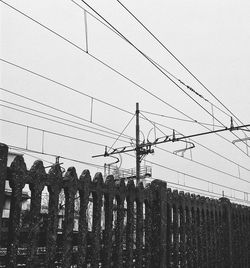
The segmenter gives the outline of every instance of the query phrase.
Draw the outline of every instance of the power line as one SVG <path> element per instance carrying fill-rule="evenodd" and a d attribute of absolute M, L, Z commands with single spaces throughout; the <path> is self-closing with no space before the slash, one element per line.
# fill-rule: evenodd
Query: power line
<path fill-rule="evenodd" d="M 245 180 L 228 173 L 223 171 L 209 166 L 203 163 L 186 158 L 184 159 L 194 162 L 198 164 L 222 173 L 236 178 L 238 179 L 249 183 L 250 182 Z M 87 131 L 89 131 L 75 126 L 63 123 L 59 121 L 54 120 L 44 117 L 39 116 L 34 114 L 28 113 L 29 114 L 45 119 L 55 122 L 72 127 L 82 130 Z M 15 104 L 11 102 L 0 100 L 1 101 L 14 105 L 27 109 L 37 112 L 41 113 L 51 116 L 53 115 L 47 114 L 49 113 L 44 113 L 40 111 Z M 114 139 L 114 138 L 109 136 L 98 133 L 92 132 L 92 131 L 90 132 L 96 134 L 100 135 Z M 55 117 L 64 120 L 70 121 L 71 122 L 76 123 L 76 122 L 59 117 L 55 116 L 52 117 Z M 27 112 L 19 110 L 11 107 L 3 106 L 5 107 L 16 110 L 21 112 L 25 112 L 25 113 Z M 171 154 L 173 153 L 162 148 L 157 148 L 161 150 L 169 153 Z M 155 122 L 153 123 L 149 120 L 152 124 L 155 124 Z M 126 142 L 128 141 L 124 141 L 122 142 Z M 147 117 L 146 120 L 148 120 Z M 164 135 L 166 134 L 164 133 L 163 133 Z M 119 135 L 118 138 L 120 138 Z M 113 147 L 112 145 L 111 148 Z M 237 165 L 239 166 L 238 163 Z M 130 138 L 131 140 L 131 137 Z M 117 142 L 117 139 L 116 140 Z"/>
<path fill-rule="evenodd" d="M 47 163 L 51 164 L 55 164 L 52 162 L 51 162 L 39 157 L 37 157 L 28 153 L 21 149 L 18 149 L 16 146 L 15 148 L 9 147 L 10 149 L 14 149 L 16 151 L 22 152 L 24 154 L 30 157 L 34 158 L 38 160 L 40 160 Z"/>
<path fill-rule="evenodd" d="M 201 165 L 206 166 L 206 167 L 217 171 L 231 176 L 247 182 L 249 182 L 245 180 L 240 178 L 239 178 L 231 174 L 229 174 L 223 171 L 214 168 L 204 164 L 197 161 L 191 160 L 187 158 L 186 159 L 194 162 Z M 28 113 L 29 114 L 34 115 L 32 116 L 37 116 L 41 118 L 49 120 L 65 125 L 69 126 L 82 130 L 89 131 L 78 127 L 63 123 L 59 121 L 54 120 L 39 116 L 34 114 Z M 19 105 L 9 102 L 1 100 L 1 101 L 9 103 L 13 105 L 15 105 L 24 108 L 28 109 L 41 113 L 51 116 L 50 114 L 46 113 L 44 113 L 40 111 L 33 109 L 32 109 Z M 55 116 L 52 116 L 63 120 L 71 121 L 70 122 L 76 123 L 76 122 L 59 117 Z M 107 137 L 112 138 L 114 138 L 106 135 L 105 135 L 93 132 L 91 133 L 93 133 L 101 135 Z M 25 111 L 18 110 L 11 107 L 3 106 L 5 107 L 13 109 L 19 111 L 23 112 Z M 164 149 L 160 148 L 158 149 L 165 151 L 169 153 L 172 153 Z M 239 166 L 239 164 L 235 163 L 235 164 Z M 164 135 L 166 134 L 164 133 L 163 133 Z M 146 119 L 148 120 L 147 117 Z M 151 122 L 150 119 L 149 121 Z M 127 141 L 122 141 L 125 142 Z M 155 125 L 155 122 L 154 123 Z M 131 140 L 131 137 L 130 138 Z"/>
<path fill-rule="evenodd" d="M 222 195 L 217 193 L 212 192 L 199 188 L 183 185 L 167 181 L 167 185 L 172 185 L 179 190 L 184 190 L 189 189 L 189 191 L 192 190 L 197 194 L 198 194 L 204 195 L 204 191 L 206 193 L 209 193 L 205 195 L 214 198 L 222 197 Z M 246 200 L 238 198 L 229 195 L 225 195 L 223 196 L 232 200 L 239 201 L 237 202 L 249 203 L 250 205 L 250 202 Z M 201 191 L 203 192 L 198 192 Z M 164 179 L 163 181 L 165 181 Z"/>
<path fill-rule="evenodd" d="M 205 111 L 213 118 L 225 127 L 225 125 L 213 115 L 198 102 L 191 96 L 185 91 L 171 78 L 158 66 L 144 53 L 129 40 L 118 30 L 110 23 L 100 14 L 84 0 L 80 0 L 87 6 L 102 19 L 111 27 L 121 35 L 130 45 L 134 48 L 144 57 L 155 67 L 165 76 L 185 94 L 195 102 L 201 108 Z M 239 150 L 249 157 L 244 151 L 237 146 L 236 146 Z M 232 133 L 233 135 L 239 139 L 239 137 L 234 133 Z M 207 127 L 203 126 L 204 127 L 207 129 L 208 129 Z M 190 90 L 190 87 L 189 88 Z"/>
<path fill-rule="evenodd" d="M 100 60 L 93 56 L 94 58 L 100 62 L 102 62 Z M 116 70 L 111 67 L 112 70 L 116 72 L 117 72 Z M 103 63 L 104 65 L 108 66 L 107 64 Z M 24 13 L 20 13 L 23 14 L 24 16 Z M 85 52 L 84 50 L 83 52 Z M 130 81 L 132 81 L 131 79 Z M 2 0 L 2 2 L 3 2 L 3 1 Z M 46 26 L 46 28 L 47 28 L 47 27 Z M 91 54 L 91 56 L 92 56 L 92 55 Z M 110 67 L 111 66 L 109 66 L 109 67 Z M 119 73 L 120 72 L 118 72 L 118 73 Z"/>
<path fill-rule="evenodd" d="M 230 174 L 226 172 L 210 166 L 200 162 L 184 157 L 183 158 L 187 160 L 208 168 L 213 170 L 224 174 L 249 183 L 250 183 L 249 181 L 245 180 L 234 175 Z M 58 118 L 62 120 L 70 121 L 71 122 L 76 123 L 76 122 L 59 117 L 33 109 L 22 106 L 11 102 L 0 100 L 0 101 L 5 102 L 10 104 L 15 105 L 19 107 L 27 109 L 44 114 Z M 80 130 L 89 131 L 72 125 L 66 124 L 56 120 L 51 119 L 44 117 L 39 116 L 31 113 L 27 113 L 47 120 L 48 120 L 61 124 L 75 128 Z M 115 138 L 109 136 L 94 132 L 91 131 L 91 133 L 97 134 L 102 136 L 110 138 L 115 139 Z M 158 147 L 158 149 L 166 152 L 172 155 L 173 153 L 165 149 Z M 14 108 L 3 105 L 1 105 L 1 106 L 16 110 L 22 112 L 26 112 L 21 110 L 15 109 Z M 119 135 L 115 142 L 121 137 Z M 129 143 L 129 142 L 121 140 L 121 141 Z M 109 148 L 113 148 L 114 143 L 113 145 Z M 130 123 L 132 120 L 131 118 Z M 164 135 L 166 134 L 164 133 L 163 133 Z"/>
<path fill-rule="evenodd" d="M 224 174 L 240 180 L 245 182 L 250 183 L 250 181 L 243 179 L 239 177 L 226 172 L 219 169 L 215 168 L 203 163 L 196 161 L 195 160 L 184 157 L 183 158 L 192 162 L 198 164 L 202 166 L 213 170 Z M 151 124 L 155 126 L 155 124 L 158 124 L 154 122 L 153 122 L 146 117 L 142 114 L 144 118 L 150 122 Z M 162 151 L 164 151 L 168 153 L 173 154 L 173 153 L 165 149 L 158 147 L 156 147 Z M 165 135 L 158 127 L 157 129 L 159 130 Z M 175 155 L 180 157 L 182 157 L 176 154 Z M 181 134 L 179 134 L 183 136 L 185 135 Z M 193 139 L 192 141 L 195 143 L 195 142 Z M 238 164 L 237 166 L 239 166 Z"/>
<path fill-rule="evenodd" d="M 19 13 L 31 20 L 39 25 L 57 36 L 61 38 L 65 41 L 71 44 L 74 44 L 74 48 L 75 47 L 79 49 L 83 52 L 90 56 L 97 61 L 116 73 L 130 82 L 143 90 L 149 94 L 173 109 L 192 120 L 194 120 L 192 118 L 188 116 L 183 112 L 176 108 L 148 90 L 140 85 L 117 70 L 98 58 L 88 52 L 88 54 L 85 50 L 73 43 L 68 39 L 64 37 L 48 27 L 36 20 L 12 6 L 1 0 L 0 1 L 2 2 Z M 21 69 L 23 69 L 39 76 L 45 78 L 45 77 L 34 72 L 28 70 L 24 68 Z M 170 78 L 173 83 L 182 90 L 184 90 L 178 85 Z M 79 91 L 77 91 L 72 88 L 69 88 L 72 90 L 79 93 Z M 142 52 L 141 52 L 144 57 L 146 55 Z M 55 82 L 54 80 L 50 79 L 49 78 L 50 81 Z M 134 46 L 129 40 L 127 41 L 129 42 Z M 15 66 L 19 68 L 21 67 L 19 66 Z M 202 109 L 205 109 L 202 107 L 201 105 Z M 55 83 L 59 84 L 58 82 Z M 111 27 L 113 27 L 112 24 Z M 186 91 L 185 94 L 187 94 Z M 88 96 L 85 94 L 84 94 L 84 95 Z"/>
<path fill-rule="evenodd" d="M 156 113 L 143 110 L 141 110 L 141 112 L 146 113 L 148 114 L 157 116 L 166 118 L 171 119 L 177 120 L 185 122 L 196 123 L 203 125 L 218 127 L 222 127 L 220 128 L 224 127 L 222 126 L 202 122 L 200 122 L 196 120 L 191 120 L 180 118 L 169 116 L 168 116 L 161 114 Z"/>
<path fill-rule="evenodd" d="M 196 141 L 195 142 L 204 148 L 215 154 L 232 163 L 248 171 L 250 171 L 250 170 L 229 159 L 222 155 L 201 144 Z M 0 90 L 2 90 L 9 93 L 20 97 L 31 101 L 37 103 L 46 107 L 48 107 L 48 105 L 45 104 L 41 102 L 39 102 L 35 100 L 24 96 L 25 95 L 18 94 L 9 90 L 2 88 L 0 88 Z M 171 130 L 173 129 L 166 126 L 154 121 L 148 120 L 151 122 L 153 122 L 153 124 L 156 124 Z M 71 114 L 68 113 L 62 110 L 57 110 L 63 113 L 65 113 L 71 116 L 75 117 L 75 115 Z M 90 127 L 70 120 L 66 120 L 69 122 L 72 122 L 86 127 Z M 125 113 L 127 113 L 131 114 L 133 113 L 123 109 Z M 80 117 L 76 116 L 76 117 L 86 121 L 89 122 L 89 121 Z M 92 128 L 99 131 L 103 131 L 103 130 L 98 129 L 91 127 L 91 129 Z M 55 107 L 49 106 L 51 109 L 56 109 Z M 128 137 L 129 139 L 133 139 L 132 137 Z M 8 62 L 6 63 L 8 63 L 12 65 L 12 63 Z M 154 113 L 147 112 L 147 113 L 154 114 Z M 110 132 L 108 132 L 104 131 L 105 132 L 110 134 Z M 120 107 L 115 106 L 119 109 Z M 103 126 L 102 126 L 100 127 L 107 128 Z M 116 131 L 114 132 L 118 133 L 118 131 Z M 184 134 L 179 133 L 182 135 Z M 99 123 L 98 126 L 100 126 Z M 67 119 L 62 119 L 65 120 Z M 94 124 L 93 121 L 92 123 Z M 114 131 L 113 129 L 111 130 Z M 165 136 L 165 133 L 164 134 Z"/>
<path fill-rule="evenodd" d="M 111 146 L 109 150 L 111 150 L 115 144 L 124 132 L 130 124 L 134 118 L 135 116 L 134 114 L 133 116 L 126 125 L 122 131 L 114 142 Z"/>
<path fill-rule="evenodd" d="M 17 150 L 27 151 L 33 153 L 45 155 L 49 156 L 58 157 L 58 156 L 58 155 L 42 152 L 37 151 L 35 150 L 27 149 L 20 147 L 9 145 L 8 146 L 8 147 L 16 150 L 19 149 Z M 104 167 L 100 165 L 98 165 L 83 161 L 63 156 L 59 156 L 61 159 L 67 160 L 78 163 L 87 165 L 92 166 L 96 168 L 100 168 L 103 169 Z M 201 191 L 210 193 L 211 194 L 218 195 L 220 194 L 214 193 L 212 191 L 212 193 L 200 188 L 193 187 L 184 185 L 177 184 L 172 182 L 166 182 L 169 184 L 177 185 L 182 187 L 195 189 L 197 194 L 197 190 L 201 190 Z M 220 187 L 227 188 L 231 190 L 246 194 L 246 192 L 225 186 L 221 185 L 219 185 Z M 248 202 L 245 200 L 236 198 L 228 196 L 230 198 L 236 199 L 244 202 Z M 177 172 L 188 176 L 193 177 L 192 175 L 188 175 L 182 172 L 177 171 Z M 217 185 L 217 184 L 210 182 L 208 183 L 212 184 Z M 161 165 L 163 167 L 168 169 L 170 169 L 166 167 Z M 129 156 L 131 156 L 130 154 Z M 134 157 L 133 155 L 132 157 Z M 148 160 L 147 162 L 149 162 Z M 247 194 L 249 194 L 248 192 Z"/>
<path fill-rule="evenodd" d="M 104 147 L 107 145 L 105 145 L 91 141 L 90 141 L 83 139 L 78 138 L 63 134 L 56 132 L 51 131 L 39 128 L 33 127 L 29 125 L 25 125 L 20 123 L 15 122 L 1 118 L 0 117 L 0 121 L 2 121 L 8 123 L 13 124 L 27 128 L 36 130 L 50 134 L 57 135 L 55 136 L 60 136 L 66 138 L 72 139 L 78 141 L 88 143 L 93 145 L 102 146 L 100 147 Z"/>
<path fill-rule="evenodd" d="M 208 102 L 216 108 L 226 115 L 230 117 L 230 115 L 221 109 L 217 106 L 206 99 L 200 94 L 197 92 L 191 87 L 186 84 L 180 79 L 176 76 L 170 72 L 168 70 L 144 53 L 143 54 L 145 55 L 155 64 L 163 70 L 177 81 L 184 85 L 187 88 L 198 96 L 202 98 L 206 101 Z M 93 17 L 93 18 L 99 22 L 122 39 L 127 42 L 127 40 L 122 34 L 105 23 L 100 19 L 87 10 L 79 4 L 73 0 L 70 1 L 72 2 L 84 11 L 84 13 L 86 13 Z"/>
<path fill-rule="evenodd" d="M 213 150 L 209 148 L 203 144 L 196 141 L 192 139 L 189 140 L 197 144 L 205 149 L 218 156 L 229 162 L 231 162 L 231 163 L 236 165 L 250 172 L 250 169 L 247 168 L 226 157 Z M 153 121 L 152 121 L 153 123 L 165 128 L 168 128 L 166 129 L 172 130 L 172 128 L 166 126 L 160 123 Z M 183 136 L 185 135 L 179 132 L 176 132 L 179 134 Z"/>
<path fill-rule="evenodd" d="M 208 89 L 193 73 L 177 58 L 162 42 L 141 22 L 126 6 L 118 0 L 117 1 L 132 17 L 148 32 L 163 48 L 179 63 L 194 79 L 208 92 L 232 115 L 242 124 L 243 124 L 239 118 L 233 113 Z"/>
<path fill-rule="evenodd" d="M 114 131 L 114 130 L 97 123 L 91 122 L 91 121 L 73 114 L 60 109 L 50 105 L 46 104 L 34 99 L 27 97 L 22 94 L 19 94 L 9 90 L 5 88 L 0 87 L 0 90 L 4 91 L 17 96 L 25 99 L 43 106 L 54 110 L 65 114 L 73 117 L 84 121 L 95 125 L 99 127 L 101 127 L 110 131 L 112 131 L 118 133 L 120 132 Z M 99 131 L 101 131 L 102 130 L 98 129 L 92 127 L 90 127 Z"/>
<path fill-rule="evenodd" d="M 192 120 L 195 120 L 170 104 L 163 100 L 159 97 L 143 87 L 138 84 L 115 69 L 101 60 L 94 56 L 89 53 L 86 54 L 90 55 L 93 58 L 107 67 L 113 71 L 129 81 L 143 90 L 160 101 L 164 103 L 168 106 L 177 111 L 186 117 L 187 117 Z M 68 43 L 72 44 L 72 42 L 66 38 L 62 36 L 36 20 L 17 9 L 12 6 L 1 0 L 0 1 L 2 2 L 8 6 L 31 20 L 47 30 L 48 30 L 64 40 L 64 41 L 68 41 Z M 78 46 L 76 44 L 75 47 L 86 53 L 86 51 Z M 248 155 L 236 145 L 234 144 L 237 148 L 245 154 Z M 44 78 L 46 78 L 34 72 L 30 71 L 32 73 Z M 71 88 L 70 89 L 72 90 L 78 93 L 80 92 L 75 90 Z M 146 55 L 142 52 L 139 52 L 144 56 Z M 176 84 L 180 89 L 180 86 L 178 85 L 173 81 L 174 84 Z M 22 68 L 23 69 L 27 71 L 29 71 L 28 69 Z M 54 80 L 50 79 L 49 78 L 50 81 L 55 82 Z M 129 40 L 127 41 L 131 43 L 131 45 L 135 46 L 129 41 Z M 234 134 L 237 138 L 239 138 L 238 136 Z M 15 66 L 19 68 L 21 67 L 19 66 Z M 8 61 L 2 60 L 6 62 Z M 205 109 L 202 107 L 201 105 L 202 109 Z M 59 84 L 58 82 L 55 83 Z M 113 27 L 112 24 L 111 27 Z M 172 81 L 172 80 L 170 77 L 171 81 Z M 207 128 L 204 126 L 203 126 L 203 127 Z M 106 21 L 104 18 L 103 19 Z"/>
<path fill-rule="evenodd" d="M 104 134 L 99 133 L 89 130 L 72 125 L 65 123 L 49 118 L 25 111 L 11 107 L 6 105 L 0 104 L 0 106 L 10 109 L 20 112 L 24 113 L 43 119 L 60 124 L 84 131 L 87 132 L 91 133 L 112 139 L 114 139 L 118 140 L 118 139 Z M 29 108 L 19 105 L 7 101 L 1 100 L 0 100 L 1 102 L 5 102 L 10 104 L 30 110 L 36 111 L 36 112 L 48 115 L 54 117 L 58 118 L 57 116 L 51 115 L 47 113 L 42 112 L 34 109 Z M 129 143 L 128 141 L 122 140 L 119 138 L 119 140 L 124 142 Z M 62 120 L 68 121 L 69 120 L 59 117 Z M 76 124 L 78 123 L 71 121 L 72 122 Z"/>
<path fill-rule="evenodd" d="M 44 75 L 38 73 L 34 71 L 16 64 L 12 62 L 6 60 L 2 58 L 0 58 L 0 60 L 6 63 L 22 70 L 30 73 L 34 75 L 49 81 L 53 83 L 68 89 L 69 90 L 94 100 L 111 107 L 116 108 L 116 109 L 129 114 L 133 115 L 133 113 L 129 112 L 126 110 L 114 105 L 92 96 L 82 92 L 70 86 L 63 83 L 57 81 Z M 84 51 L 83 51 L 83 52 L 87 53 Z M 3 0 L 0 0 L 1 1 Z"/>
<path fill-rule="evenodd" d="M 250 181 L 246 180 L 234 175 L 224 171 L 220 169 L 218 169 L 203 163 L 192 159 L 190 159 L 186 157 L 177 155 L 178 154 L 173 154 L 173 153 L 165 149 L 158 147 L 156 148 L 162 151 L 166 152 L 172 155 L 174 155 L 178 157 L 184 158 L 186 160 L 190 161 L 194 163 L 202 166 L 217 172 L 221 173 L 225 175 L 227 175 L 233 178 L 243 181 L 247 183 L 250 183 Z"/>
<path fill-rule="evenodd" d="M 238 177 L 223 171 L 207 165 L 203 163 L 196 161 L 192 159 L 189 159 L 184 157 L 185 159 L 193 162 L 203 166 L 225 174 L 233 177 L 240 180 L 244 181 L 248 183 L 250 183 L 250 181 L 242 179 L 243 178 Z M 239 167 L 243 168 L 248 171 L 250 171 L 250 169 L 248 169 L 229 159 L 221 155 L 205 146 L 191 139 L 189 140 L 193 142 L 194 143 L 196 143 L 202 147 L 219 156 L 226 160 L 231 161 L 229 162 L 233 163 Z M 142 114 L 145 119 L 147 120 L 154 126 L 157 124 L 172 130 L 171 128 L 165 126 L 158 123 L 154 122 L 150 120 Z M 173 153 L 169 151 L 159 147 L 156 147 L 159 149 L 166 152 L 173 154 Z M 160 131 L 166 136 L 164 132 L 163 132 L 158 128 L 156 128 Z M 178 132 L 178 133 L 183 136 L 185 135 Z"/>
<path fill-rule="evenodd" d="M 121 35 L 131 46 L 135 49 L 144 57 L 157 69 L 166 77 L 176 86 L 185 94 L 195 102 L 201 108 L 205 111 L 212 117 L 214 116 L 197 101 L 184 90 L 168 75 L 144 53 L 128 39 L 118 30 L 109 22 L 99 13 L 85 1 L 84 0 L 80 0 L 87 6 L 102 19 L 111 27 Z M 216 118 L 215 118 L 217 121 L 225 127 L 221 121 Z"/>
<path fill-rule="evenodd" d="M 35 150 L 33 150 L 16 146 L 15 146 L 8 144 L 7 145 L 8 147 L 12 149 L 17 150 L 33 153 L 48 156 L 57 157 L 59 156 L 61 160 L 62 159 L 74 162 L 81 164 L 83 164 L 97 168 L 104 169 L 104 167 L 100 165 L 94 164 L 89 162 L 83 161 L 76 159 L 67 157 L 60 155 L 57 155 L 49 153 L 42 152 Z M 52 164 L 55 164 L 51 162 L 49 162 Z M 111 167 L 111 169 L 115 169 L 113 168 Z M 25 154 L 27 154 L 26 152 Z"/>
<path fill-rule="evenodd" d="M 192 178 L 199 181 L 205 182 L 212 185 L 224 188 L 224 189 L 228 189 L 233 191 L 245 194 L 250 194 L 250 193 L 246 192 L 245 191 L 234 188 L 220 184 L 209 181 L 205 179 L 200 178 L 200 177 L 189 174 L 172 168 L 170 168 L 166 166 L 152 161 L 146 160 L 144 161 L 150 164 L 157 166 L 176 173 L 181 174 L 188 177 Z M 135 156 L 128 153 L 125 154 L 131 157 L 135 158 Z"/>
<path fill-rule="evenodd" d="M 25 68 L 18 65 L 10 62 L 1 58 L 0 59 L 0 60 L 6 63 L 26 71 L 45 79 L 50 81 L 67 88 L 81 94 L 94 99 L 111 106 L 125 112 L 130 114 L 133 115 L 133 113 L 123 109 L 114 105 L 111 105 L 99 99 L 97 99 L 91 96 L 74 89 L 73 88 L 61 83 L 49 78 Z M 186 117 L 199 124 L 201 124 L 196 120 L 195 120 L 176 108 L 166 102 L 138 84 L 134 82 L 122 74 L 118 72 L 119 74 L 133 83 L 151 95 L 155 97 L 159 100 L 161 101 L 175 110 L 179 112 Z M 117 72 L 116 70 L 102 62 L 104 64 L 108 67 L 110 67 L 113 71 Z M 237 148 L 245 154 L 247 154 L 242 150 L 238 147 L 238 146 L 234 144 Z M 228 140 L 218 134 L 216 135 L 218 135 L 224 139 L 226 140 Z M 102 126 L 98 124 L 91 122 L 96 125 L 100 126 Z M 80 118 L 81 119 L 89 122 L 88 120 Z M 35 101 L 36 102 L 40 104 L 41 104 L 41 102 Z M 53 107 L 49 106 L 50 108 L 54 109 Z M 19 94 L 15 93 L 15 95 L 19 95 L 20 96 Z M 100 60 L 96 58 L 96 60 L 100 61 Z M 30 100 L 32 99 L 28 98 L 26 98 Z M 232 143 L 229 140 L 230 144 Z M 108 128 L 108 130 L 112 130 L 110 129 Z M 208 129 L 207 127 L 204 128 Z M 69 115 L 73 116 L 70 114 L 69 114 Z M 44 105 L 47 106 L 49 105 Z"/>
<path fill-rule="evenodd" d="M 227 186 L 220 184 L 209 181 L 205 179 L 203 179 L 197 176 L 191 175 L 187 173 L 170 168 L 158 163 L 147 160 L 144 160 L 147 162 L 153 165 L 155 165 L 162 168 L 175 172 L 180 173 L 178 174 L 182 174 L 191 178 L 204 182 L 212 184 L 216 186 L 231 190 L 239 192 L 244 194 L 245 193 L 247 192 L 238 189 Z M 249 192 L 248 194 L 250 194 Z"/>

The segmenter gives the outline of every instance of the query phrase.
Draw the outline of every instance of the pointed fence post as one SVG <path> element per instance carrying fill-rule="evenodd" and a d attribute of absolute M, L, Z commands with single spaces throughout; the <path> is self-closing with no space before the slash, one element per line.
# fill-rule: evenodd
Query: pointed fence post
<path fill-rule="evenodd" d="M 49 171 L 48 176 L 48 188 L 49 196 L 48 219 L 47 231 L 46 250 L 46 268 L 51 268 L 55 267 L 56 256 L 56 252 L 58 249 L 57 245 L 58 231 L 58 216 L 60 211 L 59 210 L 59 195 L 61 191 L 62 185 L 62 174 L 61 169 L 59 164 L 54 164 Z"/>
<path fill-rule="evenodd" d="M 89 170 L 84 170 L 81 175 L 79 181 L 80 179 L 80 190 L 79 188 L 80 202 L 79 223 L 79 227 L 78 248 L 78 266 L 82 268 L 87 266 L 87 246 L 88 228 L 87 209 L 88 211 L 89 198 L 90 190 L 91 178 Z"/>
<path fill-rule="evenodd" d="M 104 184 L 102 175 L 99 171 L 95 176 L 93 180 L 94 190 L 92 193 L 93 199 L 93 219 L 92 232 L 93 236 L 92 243 L 92 252 L 91 267 L 96 268 L 100 267 L 99 265 L 101 261 L 101 253 L 100 255 L 101 247 L 101 218 L 102 198 L 102 194 L 103 184 Z"/>
<path fill-rule="evenodd" d="M 119 268 L 123 267 L 123 239 L 125 227 L 124 224 L 125 210 L 124 205 L 126 189 L 124 179 L 119 179 L 119 181 L 116 181 L 116 191 L 117 211 L 117 217 L 115 227 L 115 240 L 114 261 L 114 267 Z"/>
<path fill-rule="evenodd" d="M 233 268 L 232 264 L 233 260 L 232 255 L 232 225 L 231 221 L 232 217 L 231 215 L 232 213 L 231 208 L 231 204 L 229 199 L 222 197 L 224 198 L 220 198 L 221 203 L 222 207 L 222 235 L 223 243 L 222 247 L 223 251 L 223 257 L 222 255 L 224 267 Z"/>
<path fill-rule="evenodd" d="M 105 182 L 105 187 L 106 191 L 104 195 L 104 203 L 105 221 L 104 240 L 103 245 L 104 243 L 103 256 L 103 264 L 104 268 L 108 268 L 111 267 L 112 257 L 112 245 L 113 229 L 112 231 L 113 223 L 113 203 L 115 192 L 115 184 L 113 175 L 108 175 Z"/>
<path fill-rule="evenodd" d="M 4 203 L 5 189 L 5 183 L 7 176 L 7 164 L 8 150 L 8 146 L 7 146 L 4 144 L 0 143 L 0 217 L 0 242 L 1 240 L 2 220 L 2 216 Z"/>
<path fill-rule="evenodd" d="M 75 197 L 77 190 L 78 185 L 78 181 L 76 171 L 74 167 L 70 167 L 67 171 L 64 178 L 63 179 L 63 187 L 65 194 L 65 219 L 63 229 L 63 248 L 62 267 L 65 268 L 70 268 L 72 264 L 73 246 L 73 239 L 74 217 L 74 209 Z"/>
<path fill-rule="evenodd" d="M 166 268 L 167 259 L 166 258 L 167 254 L 166 248 L 167 250 L 167 194 L 166 183 L 159 180 L 155 180 L 151 182 L 153 194 L 153 207 L 152 228 L 153 236 L 152 243 L 153 251 L 152 255 L 151 262 L 152 267 Z"/>
<path fill-rule="evenodd" d="M 7 255 L 7 268 L 13 268 L 17 267 L 17 260 L 18 246 L 20 235 L 20 220 L 22 204 L 22 189 L 24 188 L 25 182 L 27 178 L 27 172 L 26 165 L 22 156 L 17 156 L 12 163 L 10 168 L 11 172 L 11 176 L 9 180 L 11 189 L 12 189 L 10 209 L 9 224 L 8 242 Z"/>
<path fill-rule="evenodd" d="M 135 187 L 134 182 L 133 180 L 129 180 L 127 186 L 127 195 L 126 199 L 127 203 L 127 216 L 126 235 L 126 262 L 125 266 L 126 268 L 130 268 L 134 267 L 133 261 L 134 257 L 134 239 L 135 219 L 135 209 L 134 205 L 135 197 Z"/>
<path fill-rule="evenodd" d="M 32 268 L 38 265 L 36 253 L 39 233 L 41 230 L 41 225 L 43 221 L 40 214 L 41 208 L 41 200 L 42 192 L 45 186 L 46 174 L 42 161 L 36 161 L 33 165 L 29 172 L 31 179 L 30 185 L 31 195 L 31 203 L 29 215 L 30 221 L 28 237 L 28 252 L 26 268 Z"/>

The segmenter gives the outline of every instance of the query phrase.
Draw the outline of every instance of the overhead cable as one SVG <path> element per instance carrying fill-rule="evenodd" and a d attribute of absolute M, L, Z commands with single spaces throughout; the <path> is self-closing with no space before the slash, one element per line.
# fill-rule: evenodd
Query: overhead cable
<path fill-rule="evenodd" d="M 116 1 L 136 20 L 154 39 L 175 59 L 193 78 L 194 78 L 201 86 L 215 98 L 218 102 L 219 103 L 232 115 L 242 124 L 243 124 L 239 118 L 233 113 L 208 89 L 183 63 L 167 48 L 149 29 L 125 6 L 121 1 L 117 0 Z"/>

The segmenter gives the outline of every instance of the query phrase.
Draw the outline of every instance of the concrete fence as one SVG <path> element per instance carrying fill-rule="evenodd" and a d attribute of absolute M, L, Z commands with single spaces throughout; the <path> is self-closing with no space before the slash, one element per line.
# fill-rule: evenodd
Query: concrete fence
<path fill-rule="evenodd" d="M 5 199 L 5 181 L 9 181 L 11 189 L 10 208 L 7 231 L 1 227 L 2 217 L 0 221 L 0 267 L 15 268 L 22 264 L 25 267 L 116 267 L 198 267 L 233 267 L 250 267 L 250 208 L 232 203 L 226 198 L 216 200 L 168 189 L 163 181 L 156 180 L 144 187 L 141 183 L 137 187 L 132 180 L 125 182 L 122 178 L 115 181 L 113 176 L 108 176 L 104 182 L 101 172 L 97 173 L 92 180 L 88 170 L 84 170 L 78 178 L 74 167 L 69 168 L 63 177 L 60 165 L 53 165 L 46 174 L 42 161 L 36 161 L 28 171 L 22 156 L 17 156 L 8 168 L 7 161 L 8 147 L 0 143 L 0 212 L 2 216 Z M 29 225 L 25 232 L 21 223 L 22 213 L 22 192 L 26 184 L 30 188 L 30 196 Z M 48 193 L 48 211 L 45 219 L 41 225 L 41 212 L 42 192 L 46 186 Z M 60 231 L 58 225 L 60 211 L 59 196 L 63 190 L 65 198 L 63 227 Z M 75 200 L 79 195 L 79 207 L 76 214 Z M 77 231 L 73 230 L 77 213 Z M 90 202 L 92 206 L 91 214 L 87 213 Z M 91 218 L 91 226 L 89 222 L 89 214 Z M 6 246 L 3 245 L 6 238 Z"/>

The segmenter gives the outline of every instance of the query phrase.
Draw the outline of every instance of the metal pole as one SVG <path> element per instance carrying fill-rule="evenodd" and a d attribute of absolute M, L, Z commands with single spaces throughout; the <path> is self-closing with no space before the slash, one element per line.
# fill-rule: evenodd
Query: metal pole
<path fill-rule="evenodd" d="M 140 146 L 139 148 L 140 142 L 140 136 L 139 117 L 139 103 L 136 103 L 136 183 L 138 186 L 140 179 Z"/>

